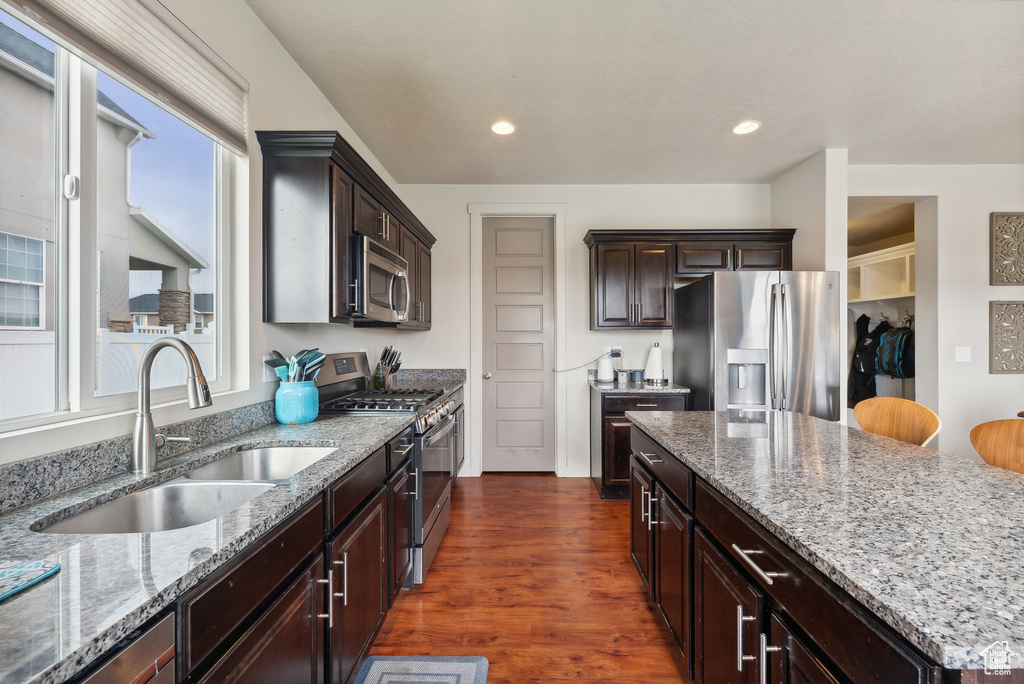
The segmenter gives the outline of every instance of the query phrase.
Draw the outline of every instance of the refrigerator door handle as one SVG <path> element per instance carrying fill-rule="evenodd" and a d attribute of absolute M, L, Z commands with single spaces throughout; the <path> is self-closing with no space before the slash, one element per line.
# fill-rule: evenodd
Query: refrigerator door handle
<path fill-rule="evenodd" d="M 788 378 L 787 367 L 789 356 L 790 337 L 789 320 L 786 297 L 787 285 L 783 283 L 779 286 L 781 294 L 780 306 L 782 321 L 783 354 L 780 365 L 781 375 L 780 391 L 781 397 L 781 404 L 780 409 L 789 411 L 787 389 Z"/>
<path fill-rule="evenodd" d="M 776 366 L 776 322 L 777 314 L 776 310 L 777 300 L 777 284 L 772 284 L 771 289 L 769 313 L 769 319 L 770 323 L 769 332 L 769 351 L 768 356 L 769 364 L 768 373 L 769 377 L 770 399 L 770 405 L 772 410 L 777 409 Z"/>

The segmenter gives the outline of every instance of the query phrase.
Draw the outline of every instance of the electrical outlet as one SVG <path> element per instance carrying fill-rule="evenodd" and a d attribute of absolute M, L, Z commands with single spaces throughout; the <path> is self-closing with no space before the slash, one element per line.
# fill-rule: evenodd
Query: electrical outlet
<path fill-rule="evenodd" d="M 273 357 L 270 355 L 263 355 L 263 382 L 266 383 L 276 381 L 277 377 L 274 371 L 274 369 L 267 365 L 266 362 Z"/>
<path fill-rule="evenodd" d="M 596 381 L 597 374 L 597 370 L 593 368 L 587 368 L 587 376 L 588 382 Z"/>
<path fill-rule="evenodd" d="M 621 358 L 622 352 L 621 347 L 614 347 L 614 346 L 610 348 L 610 352 L 613 354 L 618 354 Z"/>

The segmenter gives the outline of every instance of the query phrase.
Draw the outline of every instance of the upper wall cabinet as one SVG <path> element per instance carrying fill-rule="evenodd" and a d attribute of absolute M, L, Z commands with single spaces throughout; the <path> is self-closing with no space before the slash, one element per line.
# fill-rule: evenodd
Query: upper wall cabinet
<path fill-rule="evenodd" d="M 396 252 L 402 251 L 403 234 L 419 247 L 414 259 L 408 257 L 411 270 L 418 268 L 409 283 L 418 290 L 413 301 L 422 303 L 410 312 L 410 321 L 396 327 L 429 328 L 430 251 L 436 239 L 367 163 L 336 132 L 256 131 L 263 158 L 263 321 L 278 323 L 320 323 L 349 321 L 354 310 L 355 276 L 352 269 L 352 236 L 357 233 L 370 237 Z M 425 311 L 427 316 L 412 321 L 412 314 Z M 395 324 L 369 323 L 394 327 Z"/>
<path fill-rule="evenodd" d="M 613 230 L 589 231 L 583 240 L 590 249 L 591 281 L 591 328 L 595 330 L 610 329 L 646 329 L 671 328 L 673 323 L 672 300 L 673 277 L 698 277 L 720 270 L 788 270 L 792 268 L 792 241 L 795 230 L 776 230 L 722 231 L 647 231 Z"/>

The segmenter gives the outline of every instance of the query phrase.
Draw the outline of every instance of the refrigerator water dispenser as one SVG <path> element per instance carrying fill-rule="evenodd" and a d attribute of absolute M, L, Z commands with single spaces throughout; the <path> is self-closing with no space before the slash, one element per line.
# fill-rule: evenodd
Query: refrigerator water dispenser
<path fill-rule="evenodd" d="M 744 349 L 730 348 L 725 351 L 728 368 L 728 408 L 767 408 L 768 403 L 766 382 L 767 378 L 768 349 Z"/>

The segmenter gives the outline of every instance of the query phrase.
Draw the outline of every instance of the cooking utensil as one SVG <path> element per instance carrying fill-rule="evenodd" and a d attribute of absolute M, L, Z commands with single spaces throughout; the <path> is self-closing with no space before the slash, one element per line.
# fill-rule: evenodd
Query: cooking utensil
<path fill-rule="evenodd" d="M 288 368 L 287 364 L 285 364 L 274 368 L 275 373 L 283 383 L 288 381 Z"/>
<path fill-rule="evenodd" d="M 298 363 L 296 357 L 292 356 L 289 362 L 288 369 L 288 382 L 294 382 L 297 376 L 298 367 Z"/>
<path fill-rule="evenodd" d="M 275 358 L 286 361 L 286 358 L 277 350 L 272 350 L 272 356 Z"/>
<path fill-rule="evenodd" d="M 284 367 L 288 366 L 288 362 L 282 358 L 271 357 L 265 360 L 265 364 L 272 368 L 276 370 L 276 369 L 280 367 Z"/>

